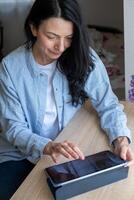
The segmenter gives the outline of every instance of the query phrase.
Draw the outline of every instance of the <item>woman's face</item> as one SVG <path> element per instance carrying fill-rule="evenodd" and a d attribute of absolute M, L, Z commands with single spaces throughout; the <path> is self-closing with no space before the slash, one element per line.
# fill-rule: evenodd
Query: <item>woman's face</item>
<path fill-rule="evenodd" d="M 43 65 L 48 64 L 58 59 L 65 50 L 71 45 L 73 34 L 73 23 L 69 21 L 65 20 L 61 18 L 49 18 L 48 20 L 44 20 L 40 25 L 38 29 L 31 25 L 31 29 L 32 33 L 37 39 L 33 47 L 33 54 L 35 58 L 35 59 L 38 63 Z"/>

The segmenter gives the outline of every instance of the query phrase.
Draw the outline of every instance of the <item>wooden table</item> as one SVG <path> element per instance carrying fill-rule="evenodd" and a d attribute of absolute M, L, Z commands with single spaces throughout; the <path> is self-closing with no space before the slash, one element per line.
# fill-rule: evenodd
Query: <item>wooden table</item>
<path fill-rule="evenodd" d="M 108 144 L 108 139 L 100 128 L 98 117 L 96 113 L 90 105 L 89 103 L 86 108 L 83 108 L 79 111 L 77 113 L 65 129 L 61 133 L 55 141 L 62 141 L 68 139 L 76 143 L 84 153 L 85 155 L 89 155 L 100 151 L 110 149 L 110 147 Z M 54 164 L 49 156 L 44 156 L 38 163 L 22 184 L 10 200 L 53 200 L 53 197 L 46 182 L 46 178 L 44 172 L 44 168 Z M 129 174 L 128 178 L 115 183 L 100 188 L 71 198 L 71 200 L 114 200 L 112 199 L 121 200 L 134 200 L 134 167 L 129 168 Z M 132 147 L 134 151 L 134 104 L 127 102 L 123 102 L 128 119 L 128 126 L 132 132 Z M 59 162 L 65 162 L 66 160 L 66 159 L 62 157 Z"/>

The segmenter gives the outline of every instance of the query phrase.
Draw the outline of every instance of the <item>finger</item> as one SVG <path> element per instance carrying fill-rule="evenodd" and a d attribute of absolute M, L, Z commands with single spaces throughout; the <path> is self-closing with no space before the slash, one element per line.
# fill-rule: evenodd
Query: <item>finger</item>
<path fill-rule="evenodd" d="M 130 160 L 132 161 L 128 161 L 127 165 L 128 167 L 133 166 L 134 166 L 134 160 Z"/>
<path fill-rule="evenodd" d="M 131 148 L 129 146 L 127 153 L 127 159 L 128 163 L 127 166 L 134 166 L 134 154 Z"/>
<path fill-rule="evenodd" d="M 62 147 L 63 147 L 66 152 L 74 159 L 79 159 L 79 154 L 66 143 L 64 143 Z"/>
<path fill-rule="evenodd" d="M 56 163 L 58 163 L 58 159 L 60 156 L 60 154 L 54 153 L 51 155 L 52 160 Z"/>
<path fill-rule="evenodd" d="M 77 154 L 78 158 L 83 160 L 84 158 L 85 160 L 85 157 L 83 153 L 77 146 L 70 142 L 68 142 L 68 144 L 71 148 L 73 151 L 74 152 Z"/>
<path fill-rule="evenodd" d="M 69 159 L 73 158 L 72 157 L 70 153 L 65 149 L 65 146 L 61 146 L 59 149 L 59 153 L 63 155 L 65 157 Z"/>
<path fill-rule="evenodd" d="M 59 154 L 57 155 L 62 155 L 67 158 L 70 159 L 72 158 L 70 154 L 69 155 L 69 151 L 68 153 L 65 148 L 65 144 L 63 143 L 55 143 L 53 146 L 53 150 L 52 148 L 53 153 L 50 155 L 53 155 L 53 160 L 56 160 L 56 155 Z"/>
<path fill-rule="evenodd" d="M 74 151 L 78 153 L 76 154 L 78 154 L 80 159 L 84 160 L 85 158 L 85 157 L 82 151 L 76 146 L 72 149 L 76 150 Z"/>
<path fill-rule="evenodd" d="M 130 161 L 134 160 L 134 154 L 131 148 L 129 146 L 127 153 L 127 160 Z"/>
<path fill-rule="evenodd" d="M 127 158 L 127 156 L 128 146 L 125 145 L 121 147 L 120 152 L 120 157 L 124 160 L 128 159 Z"/>
<path fill-rule="evenodd" d="M 56 163 L 57 163 L 57 158 L 53 155 L 51 155 L 52 160 Z"/>

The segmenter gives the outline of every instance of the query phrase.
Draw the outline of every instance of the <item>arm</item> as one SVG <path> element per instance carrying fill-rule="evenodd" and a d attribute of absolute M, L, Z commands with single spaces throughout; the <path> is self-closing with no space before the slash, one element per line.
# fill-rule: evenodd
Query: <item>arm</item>
<path fill-rule="evenodd" d="M 46 138 L 44 138 L 37 134 L 33 132 L 32 131 L 26 117 L 24 112 L 16 90 L 10 75 L 3 63 L 0 68 L 0 75 L 1 73 L 0 80 L 0 123 L 3 131 L 2 133 L 2 137 L 19 150 L 22 154 L 23 155 L 27 156 L 32 162 L 36 163 L 43 153 L 43 150 L 46 144 L 52 140 L 50 140 Z"/>
<path fill-rule="evenodd" d="M 14 80 L 6 68 L 6 66 L 2 65 L 0 71 L 1 69 L 0 86 L 0 104 L 1 124 L 3 132 L 3 136 L 5 139 L 7 141 L 13 146 L 15 147 L 24 155 L 30 160 L 35 163 L 37 162 L 40 157 L 44 154 L 50 155 L 54 162 L 57 162 L 58 156 L 62 155 L 67 158 L 69 158 L 78 159 L 76 158 L 84 159 L 84 156 L 77 146 L 72 143 L 68 141 L 61 142 L 59 143 L 53 142 L 49 139 L 43 137 L 36 133 L 32 132 L 32 128 L 30 123 L 28 120 L 24 111 L 25 110 L 22 104 L 16 89 L 15 88 Z M 28 105 L 26 109 L 30 109 L 30 105 Z"/>
<path fill-rule="evenodd" d="M 123 105 L 119 104 L 119 102 L 117 98 L 112 91 L 108 76 L 105 68 L 103 64 L 97 55 L 93 52 L 94 57 L 93 57 L 95 65 L 95 69 L 93 70 L 89 76 L 89 79 L 87 80 L 86 89 L 87 92 L 94 107 L 97 111 L 99 115 L 102 129 L 106 132 L 109 138 L 110 142 L 110 144 L 118 138 L 122 137 L 124 138 L 128 138 L 128 145 L 130 149 L 129 141 L 130 143 L 131 141 L 131 136 L 130 131 L 127 126 L 127 119 L 125 114 L 123 111 Z M 118 152 L 118 153 L 122 158 L 122 146 Z M 130 152 L 131 156 L 127 157 L 128 160 L 133 160 L 132 152 L 131 154 Z M 119 143 L 120 143 L 119 141 L 116 146 L 120 147 Z M 125 154 L 127 155 L 127 150 Z"/>

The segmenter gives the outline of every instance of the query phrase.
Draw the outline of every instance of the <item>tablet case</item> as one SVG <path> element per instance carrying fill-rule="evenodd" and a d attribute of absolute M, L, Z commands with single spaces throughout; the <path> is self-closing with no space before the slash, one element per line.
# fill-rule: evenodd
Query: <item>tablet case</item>
<path fill-rule="evenodd" d="M 124 179 L 128 177 L 128 167 L 123 167 L 125 166 L 121 167 L 104 172 L 101 173 L 93 176 L 84 178 L 85 179 L 78 180 L 74 182 L 62 186 L 56 187 L 54 187 L 54 186 L 49 178 L 47 180 L 49 186 L 53 195 L 55 200 L 64 200 L 80 194 L 86 192 L 90 191 L 105 185 Z"/>

